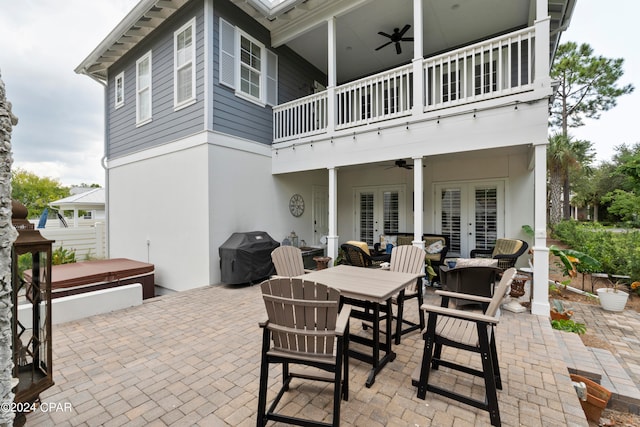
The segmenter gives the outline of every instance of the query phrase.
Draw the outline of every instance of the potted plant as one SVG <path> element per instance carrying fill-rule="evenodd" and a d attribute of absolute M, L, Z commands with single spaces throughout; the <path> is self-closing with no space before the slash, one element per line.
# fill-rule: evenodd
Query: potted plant
<path fill-rule="evenodd" d="M 618 312 L 623 311 L 628 300 L 629 294 L 619 289 L 620 282 L 613 283 L 612 281 L 608 280 L 608 286 L 604 288 L 600 288 L 596 290 L 597 294 L 599 298 L 601 307 L 605 310 L 609 311 Z"/>

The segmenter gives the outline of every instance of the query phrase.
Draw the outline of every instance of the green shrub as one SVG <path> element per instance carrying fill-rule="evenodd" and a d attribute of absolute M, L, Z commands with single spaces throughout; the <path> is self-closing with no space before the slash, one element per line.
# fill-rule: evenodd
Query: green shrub
<path fill-rule="evenodd" d="M 553 328 L 558 330 L 576 333 L 579 334 L 584 334 L 586 331 L 586 327 L 584 323 L 577 323 L 570 319 L 561 319 L 559 320 L 552 320 L 551 324 Z"/>
<path fill-rule="evenodd" d="M 61 245 L 52 251 L 52 265 L 57 265 L 71 263 L 76 263 L 75 253 L 75 249 L 70 249 L 72 250 L 64 249 Z"/>
<path fill-rule="evenodd" d="M 633 230 L 611 231 L 598 224 L 582 224 L 572 220 L 559 223 L 553 230 L 553 236 L 557 238 L 573 249 L 587 254 L 599 261 L 602 266 L 602 271 L 609 274 L 628 275 L 634 280 L 640 279 L 640 230 Z M 587 269 L 582 270 L 578 264 L 578 271 L 585 273 L 593 272 Z"/>

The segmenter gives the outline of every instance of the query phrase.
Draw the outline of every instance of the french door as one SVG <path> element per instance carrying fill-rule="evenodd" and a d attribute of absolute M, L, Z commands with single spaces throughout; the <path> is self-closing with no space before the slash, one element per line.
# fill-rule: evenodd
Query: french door
<path fill-rule="evenodd" d="M 393 234 L 405 231 L 406 213 L 405 190 L 404 185 L 397 185 L 395 186 L 365 187 L 355 188 L 355 239 L 366 243 L 371 246 L 375 243 L 379 241 L 379 236 L 383 234 Z"/>
<path fill-rule="evenodd" d="M 471 249 L 485 249 L 493 246 L 496 239 L 504 236 L 504 182 L 476 182 L 474 183 L 457 183 L 437 184 L 435 188 L 436 232 L 449 236 L 450 246 L 447 255 L 453 257 L 468 257 Z"/>

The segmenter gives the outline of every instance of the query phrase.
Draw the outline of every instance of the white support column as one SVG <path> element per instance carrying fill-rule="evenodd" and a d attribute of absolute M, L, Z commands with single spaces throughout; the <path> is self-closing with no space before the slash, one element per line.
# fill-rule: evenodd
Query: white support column
<path fill-rule="evenodd" d="M 546 245 L 546 143 L 540 143 L 534 146 L 534 229 L 533 260 L 533 283 L 531 312 L 536 315 L 549 316 L 550 306 L 548 299 L 548 292 L 549 250 Z"/>
<path fill-rule="evenodd" d="M 421 248 L 424 249 L 424 242 L 422 238 L 423 232 L 423 161 L 422 157 L 413 157 L 414 173 L 414 191 L 413 195 L 414 217 L 414 239 L 412 244 Z"/>
<path fill-rule="evenodd" d="M 422 0 L 413 0 L 413 28 L 414 40 L 413 45 L 414 49 L 413 60 L 413 106 L 412 110 L 414 115 L 422 113 L 423 107 L 424 82 L 422 76 L 423 52 L 423 9 Z"/>
<path fill-rule="evenodd" d="M 337 259 L 338 253 L 338 245 L 337 224 L 337 169 L 333 167 L 328 169 L 328 179 L 329 183 L 328 187 L 329 197 L 329 204 L 328 208 L 329 212 L 328 225 L 327 248 L 327 256 L 332 258 L 332 262 L 329 263 L 329 266 L 333 266 L 333 262 Z"/>
<path fill-rule="evenodd" d="M 336 108 L 335 89 L 337 82 L 337 76 L 336 53 L 337 46 L 336 37 L 336 17 L 331 17 L 327 22 L 328 57 L 327 86 L 327 122 L 328 130 L 331 134 L 335 129 Z"/>
<path fill-rule="evenodd" d="M 551 91 L 551 82 L 549 74 L 550 70 L 550 53 L 549 49 L 550 41 L 550 18 L 548 12 L 548 0 L 536 0 L 536 19 L 534 24 L 535 28 L 535 53 L 534 85 L 535 89 L 546 89 Z"/>

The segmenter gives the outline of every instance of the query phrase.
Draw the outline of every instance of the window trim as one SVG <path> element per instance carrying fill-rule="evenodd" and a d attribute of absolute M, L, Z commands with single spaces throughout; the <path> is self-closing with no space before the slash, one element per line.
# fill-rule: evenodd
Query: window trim
<path fill-rule="evenodd" d="M 196 61 L 196 18 L 194 17 L 186 23 L 184 25 L 174 32 L 174 63 L 173 67 L 174 81 L 174 110 L 178 110 L 192 104 L 197 100 L 195 87 L 196 85 L 196 69 L 195 65 Z M 190 61 L 186 62 L 179 67 L 178 64 L 178 37 L 189 28 L 191 28 L 191 46 L 188 48 L 191 49 L 191 57 Z M 191 67 L 191 95 L 182 101 L 178 101 L 178 89 L 179 85 L 178 78 L 178 74 L 180 70 L 186 68 L 190 63 Z"/>
<path fill-rule="evenodd" d="M 278 105 L 278 55 L 258 40 L 240 28 L 220 17 L 219 22 L 219 59 L 218 80 L 220 85 L 233 89 L 235 95 L 239 98 L 246 100 L 262 107 Z M 256 97 L 241 90 L 241 72 L 243 65 L 241 59 L 241 36 L 261 49 L 260 59 L 261 63 L 259 84 L 260 98 Z"/>
<path fill-rule="evenodd" d="M 141 126 L 152 121 L 152 110 L 153 112 L 152 103 L 152 51 L 148 51 L 148 52 L 139 58 L 136 62 L 136 127 Z M 140 77 L 139 70 L 140 64 L 148 59 L 149 67 L 149 80 L 148 87 L 140 88 Z M 140 117 L 140 106 L 141 92 L 147 90 L 148 88 L 149 106 L 149 117 L 142 119 Z"/>
<path fill-rule="evenodd" d="M 235 92 L 236 96 L 240 97 L 263 107 L 266 106 L 265 97 L 266 99 L 266 66 L 267 68 L 266 48 L 263 44 L 236 26 L 235 38 L 236 68 L 236 85 Z M 241 40 L 243 36 L 245 38 L 250 42 L 260 48 L 260 65 L 259 88 L 260 96 L 256 97 L 241 90 L 242 85 L 241 74 L 243 66 L 247 66 L 252 70 L 256 70 L 255 69 L 243 63 L 241 57 Z"/>
<path fill-rule="evenodd" d="M 124 70 L 115 76 L 114 83 L 114 109 L 118 109 L 124 105 Z M 120 86 L 117 85 L 120 80 Z M 120 94 L 120 101 L 118 99 Z"/>

